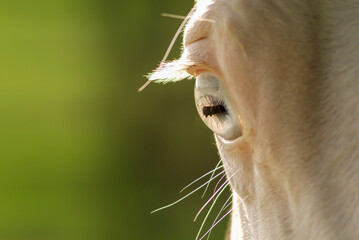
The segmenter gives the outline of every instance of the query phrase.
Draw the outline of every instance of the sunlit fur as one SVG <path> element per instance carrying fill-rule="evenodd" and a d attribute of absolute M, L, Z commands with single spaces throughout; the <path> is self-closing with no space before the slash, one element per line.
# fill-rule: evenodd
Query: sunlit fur
<path fill-rule="evenodd" d="M 314 240 L 345 239 L 359 239 L 359 0 L 198 0 L 196 11 L 187 25 L 184 37 L 184 51 L 180 61 L 196 63 L 187 71 L 194 76 L 203 71 L 212 71 L 222 79 L 239 114 L 243 129 L 243 136 L 235 140 L 228 141 L 216 136 L 217 145 L 228 176 L 238 171 L 230 180 L 233 196 L 233 212 L 229 239 L 310 239 Z"/>

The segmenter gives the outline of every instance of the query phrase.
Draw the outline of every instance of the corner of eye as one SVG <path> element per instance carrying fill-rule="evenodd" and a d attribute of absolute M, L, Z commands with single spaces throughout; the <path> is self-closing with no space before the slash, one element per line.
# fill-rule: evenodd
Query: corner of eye
<path fill-rule="evenodd" d="M 196 70 L 195 66 L 190 66 L 184 70 L 192 77 L 196 78 L 198 75 L 197 68 Z"/>

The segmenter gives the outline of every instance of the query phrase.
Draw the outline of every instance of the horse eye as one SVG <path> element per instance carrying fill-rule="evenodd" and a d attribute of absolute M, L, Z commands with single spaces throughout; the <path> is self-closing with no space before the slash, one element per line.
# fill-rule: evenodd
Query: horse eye
<path fill-rule="evenodd" d="M 202 73 L 196 77 L 195 90 L 195 101 L 197 110 L 204 123 L 216 134 L 228 140 L 231 140 L 237 138 L 242 135 L 242 131 L 238 115 L 234 110 L 231 105 L 227 92 L 222 83 L 220 79 L 214 75 L 206 72 Z"/>

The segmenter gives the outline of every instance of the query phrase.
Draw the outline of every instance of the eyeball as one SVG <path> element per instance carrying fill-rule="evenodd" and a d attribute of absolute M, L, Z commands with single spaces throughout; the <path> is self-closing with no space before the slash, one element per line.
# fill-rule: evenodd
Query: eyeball
<path fill-rule="evenodd" d="M 195 101 L 197 110 L 201 118 L 206 125 L 216 134 L 222 137 L 227 140 L 232 140 L 237 138 L 242 135 L 242 129 L 239 118 L 239 115 L 237 114 L 232 106 L 229 96 L 223 84 L 219 78 L 216 75 L 206 72 L 200 74 L 196 77 L 195 88 Z"/>

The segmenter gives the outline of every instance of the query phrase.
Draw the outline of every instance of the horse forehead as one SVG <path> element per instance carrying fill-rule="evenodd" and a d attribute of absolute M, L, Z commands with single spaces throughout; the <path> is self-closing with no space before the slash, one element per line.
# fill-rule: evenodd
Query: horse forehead
<path fill-rule="evenodd" d="M 212 10 L 216 10 L 213 7 L 217 1 L 213 0 L 198 0 L 195 6 L 195 10 L 186 25 L 184 32 L 184 36 L 183 40 L 184 46 L 186 46 L 199 39 L 208 36 L 211 30 L 212 25 L 214 22 L 213 18 L 211 15 Z"/>

